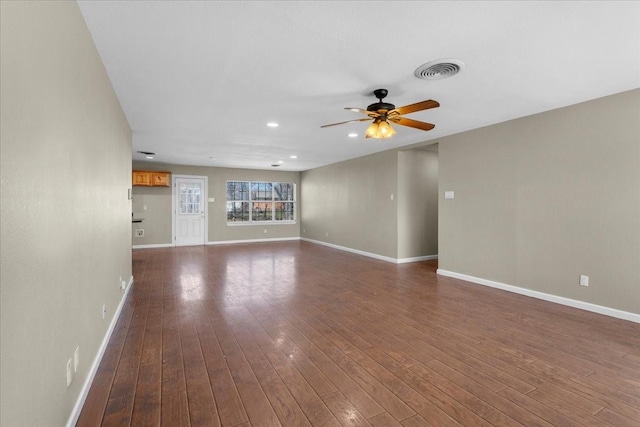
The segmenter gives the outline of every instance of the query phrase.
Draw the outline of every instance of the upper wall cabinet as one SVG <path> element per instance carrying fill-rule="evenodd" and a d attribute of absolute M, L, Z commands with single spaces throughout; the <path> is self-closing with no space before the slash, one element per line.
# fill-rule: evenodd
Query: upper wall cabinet
<path fill-rule="evenodd" d="M 133 170 L 132 173 L 132 186 L 159 186 L 170 187 L 170 172 L 149 171 Z"/>

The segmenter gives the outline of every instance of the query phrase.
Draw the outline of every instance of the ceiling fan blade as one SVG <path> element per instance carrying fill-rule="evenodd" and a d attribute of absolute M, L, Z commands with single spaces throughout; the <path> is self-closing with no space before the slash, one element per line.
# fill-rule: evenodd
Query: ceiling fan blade
<path fill-rule="evenodd" d="M 338 125 L 350 123 L 357 122 L 369 121 L 372 120 L 372 117 L 367 117 L 369 118 L 364 118 L 352 120 L 336 123 L 324 125 L 321 126 L 321 128 L 329 127 Z"/>
<path fill-rule="evenodd" d="M 378 117 L 380 114 L 374 111 L 364 110 L 366 109 L 356 108 L 347 107 L 344 109 L 349 110 L 355 112 L 359 112 L 363 114 L 367 115 L 370 117 Z"/>
<path fill-rule="evenodd" d="M 418 121 L 402 117 L 399 117 L 390 117 L 389 120 L 396 124 L 402 125 L 426 131 L 432 130 L 435 126 L 434 124 Z"/>
<path fill-rule="evenodd" d="M 432 108 L 440 107 L 440 105 L 437 101 L 433 100 L 426 100 L 421 102 L 400 107 L 397 108 L 388 112 L 388 115 L 403 115 Z"/>

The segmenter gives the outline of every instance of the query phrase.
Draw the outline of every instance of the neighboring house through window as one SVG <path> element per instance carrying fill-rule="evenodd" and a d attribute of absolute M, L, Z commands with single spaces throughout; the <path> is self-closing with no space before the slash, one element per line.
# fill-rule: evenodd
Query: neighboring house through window
<path fill-rule="evenodd" d="M 295 183 L 246 181 L 227 181 L 227 223 L 250 223 L 255 222 L 264 223 L 269 222 L 276 223 L 295 222 Z"/>

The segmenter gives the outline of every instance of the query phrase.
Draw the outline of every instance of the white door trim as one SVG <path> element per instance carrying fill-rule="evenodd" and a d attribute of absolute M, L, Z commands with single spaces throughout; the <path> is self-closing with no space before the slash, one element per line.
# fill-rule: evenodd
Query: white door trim
<path fill-rule="evenodd" d="M 204 213 L 204 244 L 206 244 L 209 239 L 208 230 L 208 176 L 180 175 L 172 174 L 171 197 L 172 232 L 171 239 L 171 246 L 176 246 L 176 196 L 175 198 L 176 190 L 176 179 L 204 179 L 204 193 L 203 197 Z"/>

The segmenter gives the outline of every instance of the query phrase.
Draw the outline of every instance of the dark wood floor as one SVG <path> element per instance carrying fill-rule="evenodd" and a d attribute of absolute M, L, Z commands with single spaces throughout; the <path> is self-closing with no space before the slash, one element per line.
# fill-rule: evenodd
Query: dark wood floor
<path fill-rule="evenodd" d="M 397 265 L 302 242 L 280 243 L 137 250 L 133 254 L 134 283 L 81 415 L 78 426 L 182 426 L 301 426 L 305 425 L 446 426 L 520 425 L 533 426 L 640 426 L 640 325 L 435 275 L 436 261 Z"/>

